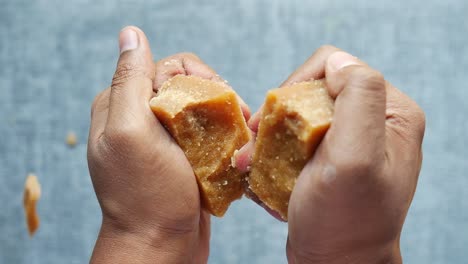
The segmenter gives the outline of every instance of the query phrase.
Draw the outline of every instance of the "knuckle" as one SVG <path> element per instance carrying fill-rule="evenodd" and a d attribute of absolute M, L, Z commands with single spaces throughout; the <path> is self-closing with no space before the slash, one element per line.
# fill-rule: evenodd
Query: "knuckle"
<path fill-rule="evenodd" d="M 95 111 L 96 111 L 97 105 L 98 105 L 100 100 L 100 95 L 102 94 L 98 94 L 94 99 L 92 103 L 91 110 L 91 115 L 92 117 Z"/>
<path fill-rule="evenodd" d="M 97 95 L 95 97 L 92 103 L 91 108 L 91 115 L 98 109 L 99 105 L 100 105 L 104 102 L 101 101 L 105 100 L 106 96 L 105 96 L 108 92 L 109 88 L 106 88 L 106 89 L 102 91 Z"/>
<path fill-rule="evenodd" d="M 129 62 L 123 62 L 125 63 L 120 63 L 117 68 L 112 80 L 112 87 L 115 88 L 121 87 L 127 82 L 137 76 L 142 72 L 141 66 L 135 63 Z"/>
<path fill-rule="evenodd" d="M 339 49 L 336 47 L 332 45 L 326 44 L 327 45 L 323 45 L 318 48 L 316 52 L 317 54 L 324 53 L 329 53 L 334 51 L 338 51 Z"/>
<path fill-rule="evenodd" d="M 368 155 L 359 155 L 342 153 L 334 155 L 334 158 L 329 158 L 332 167 L 334 167 L 337 174 L 351 176 L 360 177 L 373 174 L 376 167 L 376 160 Z"/>
<path fill-rule="evenodd" d="M 385 80 L 383 75 L 379 71 L 372 69 L 368 67 L 352 67 L 352 70 L 350 74 L 350 81 L 355 83 L 359 86 L 367 89 L 376 90 L 384 90 L 385 86 Z"/>
<path fill-rule="evenodd" d="M 347 154 L 343 154 L 337 157 L 329 158 L 326 165 L 335 175 L 331 178 L 334 180 L 327 179 L 326 177 L 322 177 L 320 183 L 321 187 L 333 192 L 342 190 L 344 188 L 349 190 L 351 194 L 360 199 L 367 197 L 371 194 L 375 195 L 375 191 L 377 190 L 379 185 L 384 184 L 381 177 L 384 172 L 384 166 L 382 160 L 363 155 Z"/>
<path fill-rule="evenodd" d="M 414 116 L 414 122 L 418 131 L 419 134 L 423 135 L 425 131 L 426 123 L 426 118 L 425 113 L 421 107 L 415 102 L 413 102 L 413 107 L 412 105 Z"/>
<path fill-rule="evenodd" d="M 179 53 L 176 55 L 178 58 L 185 59 L 196 60 L 200 60 L 200 59 L 195 53 L 189 52 L 181 52 L 183 53 Z"/>
<path fill-rule="evenodd" d="M 137 140 L 143 138 L 142 132 L 143 130 L 141 126 L 136 122 L 127 122 L 123 124 L 116 128 L 110 127 L 106 127 L 106 130 L 104 131 L 105 143 L 110 146 L 114 149 L 122 150 L 123 148 L 124 150 L 134 145 L 139 141 Z"/>
<path fill-rule="evenodd" d="M 94 140 L 90 139 L 88 143 L 87 155 L 88 165 L 90 166 L 90 170 L 100 166 L 105 163 L 105 161 L 107 158 L 109 151 L 105 151 L 108 150 L 103 141 L 102 133 L 101 136 L 100 136 Z"/>

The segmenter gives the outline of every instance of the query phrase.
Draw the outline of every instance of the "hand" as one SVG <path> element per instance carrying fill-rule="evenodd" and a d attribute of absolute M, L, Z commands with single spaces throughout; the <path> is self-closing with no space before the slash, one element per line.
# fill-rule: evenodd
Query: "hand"
<path fill-rule="evenodd" d="M 282 86 L 289 85 L 296 82 L 325 78 L 329 92 L 335 99 L 335 110 L 334 119 L 330 128 L 313 157 L 301 172 L 291 196 L 288 210 L 289 222 L 289 234 L 287 246 L 287 252 L 289 263 L 402 263 L 399 245 L 400 235 L 405 218 L 415 191 L 422 160 L 421 148 L 425 127 L 424 113 L 415 102 L 384 80 L 383 76 L 358 59 L 333 47 L 326 46 L 320 49 L 302 66 L 285 81 Z M 258 125 L 259 115 L 254 115 L 249 122 L 254 131 Z"/>
<path fill-rule="evenodd" d="M 149 107 L 149 102 L 163 82 L 177 74 L 191 74 L 210 79 L 220 78 L 193 54 L 179 54 L 158 62 L 154 65 L 148 42 L 143 32 L 136 27 L 126 27 L 120 34 L 120 43 L 121 53 L 111 87 L 107 89 L 97 96 L 93 104 L 88 149 L 88 159 L 90 172 L 95 191 L 102 210 L 103 218 L 101 229 L 91 260 L 92 263 L 206 263 L 209 251 L 210 217 L 201 207 L 197 183 L 191 167 L 184 154 L 159 122 Z"/>

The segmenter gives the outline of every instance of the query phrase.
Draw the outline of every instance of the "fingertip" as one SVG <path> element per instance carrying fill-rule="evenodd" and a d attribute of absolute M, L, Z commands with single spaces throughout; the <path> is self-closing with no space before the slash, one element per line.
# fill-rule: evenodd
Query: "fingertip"
<path fill-rule="evenodd" d="M 233 164 L 235 168 L 242 172 L 246 172 L 250 171 L 250 167 L 254 150 L 255 143 L 254 145 L 254 141 L 255 142 L 253 139 L 250 141 L 234 153 L 233 160 Z"/>
<path fill-rule="evenodd" d="M 255 134 L 256 132 L 257 134 L 262 112 L 262 111 L 260 110 L 258 111 L 252 115 L 248 121 L 248 126 Z"/>
<path fill-rule="evenodd" d="M 127 26 L 123 28 L 122 28 L 119 34 L 119 46 L 120 52 L 121 54 L 127 51 L 134 50 L 141 48 L 149 51 L 149 43 L 147 38 L 144 32 L 139 28 L 135 26 Z"/>
<path fill-rule="evenodd" d="M 329 93 L 335 99 L 342 90 L 345 79 L 343 76 L 343 71 L 349 67 L 354 66 L 366 65 L 356 57 L 346 52 L 342 51 L 336 51 L 329 56 L 326 61 L 325 66 L 325 74 L 327 86 Z"/>
<path fill-rule="evenodd" d="M 240 105 L 244 118 L 246 121 L 250 120 L 251 116 L 250 108 L 248 106 L 242 98 L 238 95 L 237 94 L 237 99 Z"/>
<path fill-rule="evenodd" d="M 186 52 L 182 52 L 184 53 L 179 53 L 160 60 L 156 62 L 156 74 L 154 86 L 154 89 L 157 90 L 162 86 L 164 82 L 177 75 L 192 75 L 200 77 L 205 79 L 217 81 L 221 81 L 223 79 L 218 75 L 216 74 L 214 70 L 204 63 L 199 57 L 192 53 Z"/>
<path fill-rule="evenodd" d="M 281 87 L 288 86 L 298 82 L 310 81 L 311 80 L 323 79 L 325 75 L 325 71 L 326 61 L 329 56 L 333 53 L 341 50 L 336 47 L 329 45 L 324 45 L 317 49 L 311 57 L 307 59 L 307 61 L 293 72 L 280 86 Z"/>
<path fill-rule="evenodd" d="M 346 67 L 354 65 L 362 65 L 362 62 L 356 57 L 348 53 L 342 51 L 338 51 L 333 53 L 332 53 L 327 60 L 326 65 L 326 69 L 327 73 L 332 73 L 340 70 Z"/>
<path fill-rule="evenodd" d="M 120 54 L 121 54 L 127 51 L 137 49 L 139 45 L 139 37 L 137 33 L 133 28 L 129 27 L 126 27 L 120 31 L 119 38 L 119 44 Z"/>

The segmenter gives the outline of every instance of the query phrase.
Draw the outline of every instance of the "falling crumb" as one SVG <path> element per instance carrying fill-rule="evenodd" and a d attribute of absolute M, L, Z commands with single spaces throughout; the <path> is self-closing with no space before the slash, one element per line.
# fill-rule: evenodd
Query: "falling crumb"
<path fill-rule="evenodd" d="M 28 229 L 30 236 L 33 236 L 37 230 L 39 226 L 39 217 L 36 211 L 36 204 L 39 199 L 41 195 L 41 188 L 36 175 L 31 173 L 27 177 L 25 184 L 24 191 L 23 202 L 25 213 L 26 220 Z"/>
<path fill-rule="evenodd" d="M 226 186 L 228 183 L 227 179 L 226 181 L 225 179 L 222 184 L 224 186 Z"/>
<path fill-rule="evenodd" d="M 66 144 L 71 147 L 72 147 L 76 146 L 77 142 L 77 137 L 75 133 L 73 132 L 69 132 L 67 135 L 66 140 Z"/>

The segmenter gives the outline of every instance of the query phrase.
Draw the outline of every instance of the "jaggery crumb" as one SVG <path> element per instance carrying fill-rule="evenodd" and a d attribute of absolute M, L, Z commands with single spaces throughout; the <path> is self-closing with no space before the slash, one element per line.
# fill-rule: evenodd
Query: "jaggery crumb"
<path fill-rule="evenodd" d="M 67 134 L 66 140 L 66 144 L 71 147 L 72 147 L 76 146 L 77 142 L 77 137 L 75 133 L 71 131 Z"/>
<path fill-rule="evenodd" d="M 41 187 L 39 183 L 36 175 L 30 173 L 27 177 L 24 189 L 23 202 L 28 230 L 30 236 L 33 236 L 37 230 L 39 226 L 40 220 L 39 222 L 39 217 L 36 211 L 36 204 L 39 199 L 41 195 Z"/>
<path fill-rule="evenodd" d="M 233 153 L 233 155 L 231 157 L 231 165 L 234 169 L 235 168 L 237 167 L 236 160 L 235 158 L 237 154 L 239 151 L 237 148 Z"/>

